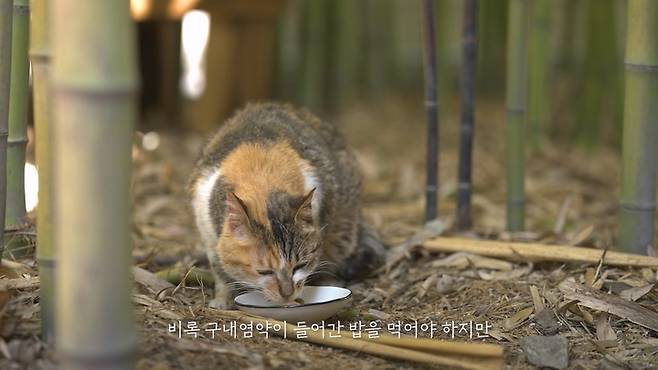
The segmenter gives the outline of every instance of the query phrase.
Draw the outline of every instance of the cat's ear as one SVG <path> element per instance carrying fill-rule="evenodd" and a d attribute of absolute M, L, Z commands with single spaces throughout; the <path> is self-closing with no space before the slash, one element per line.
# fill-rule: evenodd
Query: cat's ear
<path fill-rule="evenodd" d="M 237 238 L 247 238 L 250 234 L 250 223 L 247 208 L 244 202 L 233 192 L 228 192 L 226 200 L 226 221 L 228 224 L 228 228 L 232 235 Z"/>
<path fill-rule="evenodd" d="M 316 188 L 311 189 L 302 199 L 301 205 L 296 209 L 294 217 L 295 222 L 303 221 L 304 222 L 313 223 L 313 219 L 312 204 L 313 196 Z"/>

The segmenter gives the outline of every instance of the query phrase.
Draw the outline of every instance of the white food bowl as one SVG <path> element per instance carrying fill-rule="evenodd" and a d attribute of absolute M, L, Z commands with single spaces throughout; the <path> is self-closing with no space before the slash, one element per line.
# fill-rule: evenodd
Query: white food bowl
<path fill-rule="evenodd" d="M 310 322 L 317 322 L 329 318 L 348 305 L 351 297 L 351 291 L 345 288 L 329 286 L 305 286 L 300 296 L 304 303 L 302 304 L 276 304 L 271 302 L 259 292 L 255 291 L 243 294 L 236 297 L 234 301 L 239 310 L 255 315 L 281 320 L 292 323 L 296 323 L 301 321 Z"/>

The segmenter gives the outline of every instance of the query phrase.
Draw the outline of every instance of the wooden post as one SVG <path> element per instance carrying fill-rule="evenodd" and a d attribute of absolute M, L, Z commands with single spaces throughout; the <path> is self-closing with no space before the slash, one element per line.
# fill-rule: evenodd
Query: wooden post
<path fill-rule="evenodd" d="M 183 117 L 187 126 L 200 131 L 213 131 L 234 110 L 248 101 L 265 99 L 269 96 L 272 77 L 272 65 L 274 49 L 274 33 L 276 16 L 282 10 L 285 0 L 243 0 L 239 1 L 202 1 L 200 8 L 210 12 L 210 31 L 206 59 L 206 88 L 200 99 L 184 101 Z"/>

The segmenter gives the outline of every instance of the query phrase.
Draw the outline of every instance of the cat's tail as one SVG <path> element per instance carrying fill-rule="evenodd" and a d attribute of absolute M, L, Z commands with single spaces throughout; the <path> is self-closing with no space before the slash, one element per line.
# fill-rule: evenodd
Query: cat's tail
<path fill-rule="evenodd" d="M 367 277 L 385 262 L 387 248 L 381 240 L 378 234 L 362 220 L 360 220 L 357 240 L 357 244 L 353 253 L 346 259 L 341 272 L 342 277 L 347 280 L 359 280 Z"/>

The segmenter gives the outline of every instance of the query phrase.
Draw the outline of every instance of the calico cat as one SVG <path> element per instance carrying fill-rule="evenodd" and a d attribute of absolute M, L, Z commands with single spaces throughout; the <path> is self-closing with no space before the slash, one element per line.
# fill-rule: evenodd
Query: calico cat
<path fill-rule="evenodd" d="M 361 177 L 355 158 L 334 126 L 320 120 L 305 110 L 297 110 L 287 105 L 263 103 L 248 105 L 229 119 L 209 141 L 195 167 L 188 187 L 198 230 L 205 246 L 215 278 L 215 299 L 210 302 L 211 307 L 226 308 L 232 307 L 234 295 L 239 288 L 260 290 L 269 300 L 278 303 L 291 302 L 297 298 L 307 280 L 322 271 L 328 271 L 342 279 L 349 280 L 365 276 L 383 261 L 384 247 L 362 221 L 360 207 Z"/>

